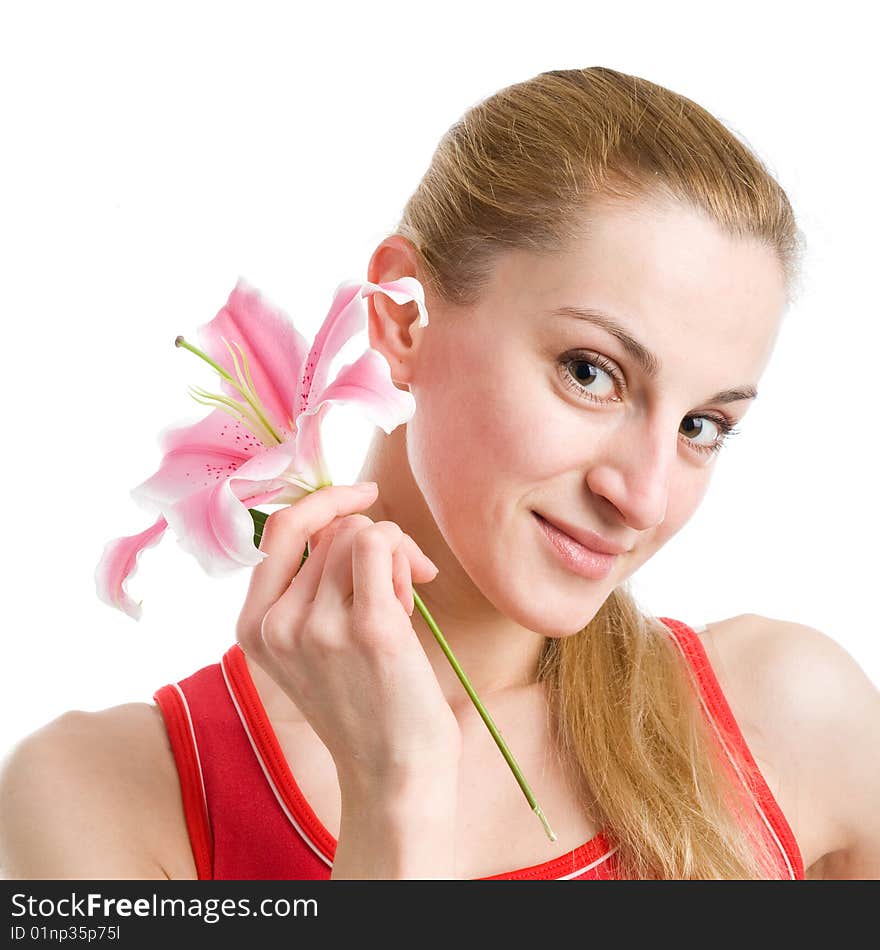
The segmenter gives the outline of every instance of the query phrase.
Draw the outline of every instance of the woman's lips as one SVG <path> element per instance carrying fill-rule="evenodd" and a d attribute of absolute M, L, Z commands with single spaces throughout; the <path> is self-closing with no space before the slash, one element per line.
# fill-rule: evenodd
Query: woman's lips
<path fill-rule="evenodd" d="M 558 557 L 561 562 L 573 572 L 583 577 L 591 579 L 603 579 L 609 574 L 618 556 L 600 553 L 587 548 L 559 529 L 549 523 L 535 512 L 533 512 L 542 536 L 548 543 L 549 549 Z"/>

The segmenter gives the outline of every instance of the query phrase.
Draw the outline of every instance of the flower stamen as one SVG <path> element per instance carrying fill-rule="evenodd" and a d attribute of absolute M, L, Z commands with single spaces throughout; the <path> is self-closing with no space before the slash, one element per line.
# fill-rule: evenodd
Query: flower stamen
<path fill-rule="evenodd" d="M 247 375 L 250 386 L 245 384 L 236 356 L 227 340 L 221 337 L 232 357 L 239 379 L 235 379 L 224 369 L 201 350 L 186 341 L 181 334 L 175 340 L 175 346 L 183 347 L 203 359 L 236 389 L 251 407 L 259 420 L 252 420 L 256 427 L 264 426 L 269 438 L 265 440 L 257 431 L 253 433 L 267 443 L 273 440 L 280 445 L 284 441 L 275 431 L 267 417 L 267 414 L 253 388 L 253 383 L 248 370 Z M 213 398 L 223 398 L 205 394 Z"/>
<path fill-rule="evenodd" d="M 190 386 L 189 391 L 192 398 L 200 404 L 221 409 L 226 412 L 248 429 L 265 445 L 271 442 L 271 434 L 265 432 L 260 423 L 243 405 L 235 400 L 218 394 L 210 393 L 198 387 Z"/>
<path fill-rule="evenodd" d="M 241 367 L 231 345 L 225 337 L 221 337 L 232 358 L 240 385 L 236 387 L 246 397 L 261 421 L 279 444 L 284 440 L 276 434 L 269 421 L 265 409 L 256 393 L 249 371 L 244 353 L 237 341 L 232 342 L 239 350 L 247 371 L 247 384 L 244 378 Z"/>

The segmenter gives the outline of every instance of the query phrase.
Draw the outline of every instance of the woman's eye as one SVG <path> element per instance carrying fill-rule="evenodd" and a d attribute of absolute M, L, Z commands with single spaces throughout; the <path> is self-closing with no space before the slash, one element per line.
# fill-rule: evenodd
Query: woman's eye
<path fill-rule="evenodd" d="M 583 358 L 574 358 L 563 361 L 564 379 L 567 385 L 574 390 L 576 394 L 583 398 L 605 401 L 614 398 L 617 391 L 620 387 L 619 382 L 611 370 L 602 367 L 601 362 L 598 358 L 592 358 L 588 360 Z"/>
<path fill-rule="evenodd" d="M 683 418 L 680 430 L 685 437 L 696 447 L 710 449 L 721 441 L 724 435 L 721 425 L 711 417 L 690 415 Z M 699 441 L 701 436 L 709 436 L 703 441 Z"/>

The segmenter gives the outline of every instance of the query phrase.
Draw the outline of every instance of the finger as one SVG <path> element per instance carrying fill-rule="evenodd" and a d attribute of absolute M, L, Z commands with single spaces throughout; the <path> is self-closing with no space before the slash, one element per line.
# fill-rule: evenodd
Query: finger
<path fill-rule="evenodd" d="M 371 482 L 369 490 L 361 491 L 351 486 L 326 486 L 303 497 L 291 505 L 271 513 L 265 524 L 259 549 L 268 555 L 253 569 L 242 613 L 261 618 L 287 589 L 300 567 L 307 540 L 338 517 L 369 507 L 375 500 L 378 486 Z"/>
<path fill-rule="evenodd" d="M 403 532 L 405 540 L 404 547 L 410 559 L 412 569 L 411 576 L 411 583 L 426 583 L 433 579 L 440 570 L 434 563 L 421 549 L 411 536 Z M 318 532 L 311 540 L 310 544 L 316 549 L 319 544 L 334 533 L 339 524 L 346 516 L 341 514 L 330 524 Z"/>
<path fill-rule="evenodd" d="M 325 593 L 331 589 L 338 592 L 335 596 L 343 602 L 350 596 L 351 535 L 374 523 L 367 516 L 352 514 L 339 519 L 338 523 L 327 528 L 320 542 L 290 585 L 282 600 L 310 603 L 320 601 L 322 585 Z"/>
<path fill-rule="evenodd" d="M 355 514 L 344 518 L 332 536 L 321 548 L 324 548 L 324 561 L 313 592 L 313 599 L 316 605 L 322 604 L 335 607 L 341 604 L 349 603 L 353 593 L 351 564 L 353 556 L 352 551 L 354 537 L 363 530 L 376 526 L 367 516 Z M 299 589 L 304 596 L 308 592 L 304 583 Z M 400 533 L 398 526 L 393 527 Z M 309 579 L 315 575 L 310 574 Z"/>
<path fill-rule="evenodd" d="M 337 516 L 327 525 L 319 530 L 310 537 L 308 542 L 309 548 L 309 558 L 315 556 L 319 550 L 326 550 L 330 541 L 345 518 L 354 513 L 348 513 Z"/>
<path fill-rule="evenodd" d="M 414 608 L 414 599 L 412 587 L 412 573 L 409 558 L 403 554 L 401 547 L 393 550 L 392 559 L 393 586 L 395 594 L 409 616 L 411 616 Z"/>
<path fill-rule="evenodd" d="M 415 557 L 417 549 L 414 542 L 394 523 L 385 521 L 377 523 L 357 533 L 352 542 L 351 581 L 351 594 L 354 606 L 369 612 L 373 611 L 380 612 L 399 596 L 395 590 L 394 575 L 394 555 L 404 558 L 411 567 L 411 558 Z M 411 593 L 411 581 L 408 589 Z"/>
<path fill-rule="evenodd" d="M 318 547 L 325 539 L 329 539 L 334 534 L 336 529 L 343 518 L 353 512 L 348 512 L 337 516 L 327 525 L 319 529 L 309 537 L 309 548 L 310 554 L 315 551 Z"/>
<path fill-rule="evenodd" d="M 341 522 L 339 517 L 332 524 L 323 530 L 321 540 L 311 549 L 308 558 L 273 605 L 273 610 L 290 612 L 295 606 L 300 607 L 309 604 L 313 601 L 324 570 L 331 541 Z"/>
<path fill-rule="evenodd" d="M 364 516 L 356 514 L 345 518 L 329 546 L 326 560 L 314 598 L 315 602 L 335 605 L 353 602 L 354 595 L 353 564 L 361 556 L 355 548 L 357 538 L 364 531 L 376 532 L 388 547 L 389 567 L 381 581 L 382 598 L 388 606 L 395 597 L 410 615 L 414 606 L 412 587 L 414 580 L 422 584 L 436 577 L 437 569 L 421 551 L 413 539 L 402 531 L 396 523 L 389 521 L 374 523 Z M 299 577 L 292 586 L 299 583 Z"/>

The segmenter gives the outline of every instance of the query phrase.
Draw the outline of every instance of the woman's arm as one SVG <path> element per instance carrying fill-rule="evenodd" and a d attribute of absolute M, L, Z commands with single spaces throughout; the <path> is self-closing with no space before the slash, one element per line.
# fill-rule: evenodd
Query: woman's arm
<path fill-rule="evenodd" d="M 828 849 L 819 862 L 823 878 L 880 880 L 880 693 L 849 653 L 832 638 L 807 625 L 761 617 L 761 634 L 750 651 L 751 677 L 761 683 L 757 690 L 763 698 L 757 710 L 763 731 L 781 749 L 783 742 L 798 763 L 797 781 L 805 796 L 818 803 Z"/>
<path fill-rule="evenodd" d="M 842 647 L 824 637 L 815 647 L 814 663 L 822 664 L 827 690 L 818 699 L 825 711 L 824 723 L 817 736 L 826 751 L 823 757 L 827 762 L 825 799 L 838 816 L 843 845 L 823 861 L 824 877 L 832 879 L 857 879 L 880 880 L 880 693 L 853 659 Z"/>
<path fill-rule="evenodd" d="M 150 826 L 150 810 L 136 817 L 143 794 L 136 789 L 123 789 L 125 769 L 121 767 L 113 731 L 108 728 L 107 711 L 98 714 L 78 711 L 67 712 L 18 742 L 6 755 L 0 767 L 0 879 L 165 879 L 169 876 L 152 856 L 143 838 Z"/>

